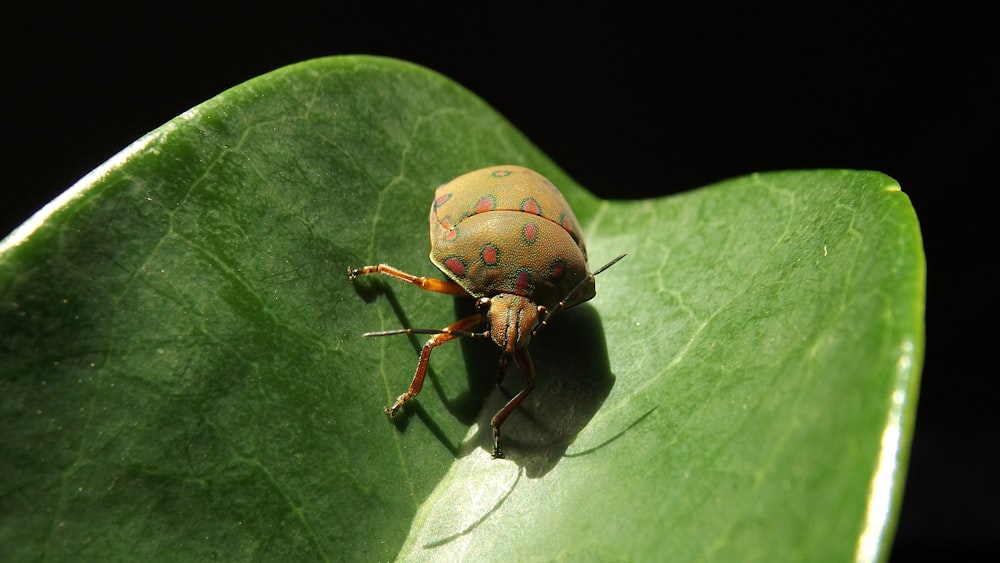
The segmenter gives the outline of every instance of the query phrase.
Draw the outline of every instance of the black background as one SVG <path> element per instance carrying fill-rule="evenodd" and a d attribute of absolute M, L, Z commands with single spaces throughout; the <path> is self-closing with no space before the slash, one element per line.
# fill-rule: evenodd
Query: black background
<path fill-rule="evenodd" d="M 322 6 L 160 5 L 139 2 L 113 9 L 31 5 L 3 22 L 3 197 L 0 209 L 0 237 L 39 207 L 139 136 L 225 89 L 281 66 L 319 56 L 363 53 L 393 56 L 422 64 L 450 76 L 491 103 L 578 181 L 601 197 L 628 198 L 671 194 L 753 171 L 827 167 L 875 169 L 894 177 L 913 201 L 922 226 L 928 264 L 927 349 L 909 477 L 892 562 L 939 558 L 970 561 L 997 555 L 997 488 L 990 461 L 997 445 L 997 363 L 988 329 L 997 313 L 995 274 L 986 268 L 994 246 L 997 180 L 994 171 L 1000 148 L 1000 19 L 991 1 L 922 8 L 903 2 L 770 8 L 705 4 L 697 8 L 598 4 L 555 10 L 508 5 L 471 9 Z"/>

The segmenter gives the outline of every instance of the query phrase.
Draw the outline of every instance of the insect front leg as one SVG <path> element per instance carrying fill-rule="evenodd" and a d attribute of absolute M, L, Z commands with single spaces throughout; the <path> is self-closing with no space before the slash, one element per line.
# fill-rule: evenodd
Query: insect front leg
<path fill-rule="evenodd" d="M 348 268 L 349 279 L 353 282 L 358 276 L 377 273 L 385 275 L 416 286 L 424 290 L 451 295 L 464 296 L 469 295 L 466 290 L 454 282 L 413 275 L 386 264 L 372 265 L 359 268 Z"/>
<path fill-rule="evenodd" d="M 407 391 L 399 396 L 391 407 L 386 407 L 384 411 L 391 419 L 405 402 L 419 394 L 423 384 L 429 364 L 430 354 L 434 348 L 455 338 L 462 336 L 468 336 L 469 331 L 480 325 L 483 321 L 483 316 L 478 313 L 462 319 L 442 329 L 440 333 L 432 335 L 423 346 L 419 358 L 415 374 Z M 389 331 L 393 333 L 407 333 L 406 329 L 399 331 Z"/>
<path fill-rule="evenodd" d="M 512 412 L 517 409 L 520 404 L 533 389 L 534 385 L 534 373 L 532 360 L 526 348 L 521 348 L 514 351 L 516 364 L 520 367 L 525 383 L 525 387 L 516 395 L 499 411 L 495 414 L 491 420 L 494 440 L 494 448 L 492 456 L 495 459 L 504 457 L 500 444 L 501 439 L 500 432 L 500 427 Z"/>

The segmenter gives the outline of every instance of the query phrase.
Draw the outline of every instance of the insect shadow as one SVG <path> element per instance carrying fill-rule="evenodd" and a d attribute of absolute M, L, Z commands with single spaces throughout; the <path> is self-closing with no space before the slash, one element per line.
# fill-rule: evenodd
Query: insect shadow
<path fill-rule="evenodd" d="M 567 449 L 598 411 L 610 393 L 616 379 L 610 368 L 603 327 L 597 309 L 585 303 L 555 316 L 550 323 L 533 338 L 529 346 L 535 370 L 535 389 L 503 424 L 502 432 L 506 458 L 522 465 L 528 478 L 542 477 L 563 458 Z M 462 339 L 462 348 L 467 368 L 469 400 L 452 402 L 463 409 L 454 415 L 467 423 L 477 422 L 479 430 L 475 440 L 464 449 L 483 448 L 490 453 L 493 442 L 490 418 L 525 385 L 520 371 L 512 361 L 501 385 L 497 390 L 496 378 L 499 348 L 490 341 Z M 456 300 L 456 315 L 468 315 L 474 305 L 466 300 Z"/>
<path fill-rule="evenodd" d="M 610 393 L 616 379 L 610 369 L 603 327 L 596 309 L 586 302 L 556 316 L 533 338 L 529 346 L 535 370 L 535 389 L 505 422 L 502 429 L 506 457 L 522 466 L 528 478 L 542 477 L 557 464 L 577 435 L 591 420 Z M 466 425 L 478 424 L 479 430 L 474 440 L 464 445 L 455 444 L 430 413 L 420 406 L 420 396 L 407 403 L 401 416 L 397 415 L 394 422 L 404 432 L 411 416 L 415 416 L 458 458 L 480 447 L 491 453 L 493 442 L 490 418 L 525 385 L 520 371 L 512 360 L 500 388 L 495 384 L 500 349 L 491 340 L 464 338 L 460 340 L 469 386 L 456 396 L 447 397 L 437 383 L 440 376 L 434 369 L 433 355 L 422 394 L 435 393 L 452 416 Z M 358 294 L 369 303 L 381 296 L 386 299 L 402 327 L 413 327 L 392 286 L 381 283 L 354 285 Z M 453 299 L 456 318 L 463 318 L 475 312 L 474 299 L 459 297 Z M 418 353 L 424 341 L 416 335 L 408 335 L 411 344 Z M 404 377 L 399 382 L 402 391 L 408 383 Z"/>
<path fill-rule="evenodd" d="M 427 372 L 427 378 L 420 395 L 409 401 L 392 421 L 399 430 L 405 432 L 413 417 L 419 419 L 436 438 L 455 456 L 459 456 L 461 444 L 456 442 L 421 404 L 421 398 L 434 393 L 452 416 L 467 425 L 471 425 L 475 419 L 490 388 L 490 379 L 486 377 L 487 387 L 466 390 L 456 396 L 448 396 L 440 383 L 440 376 L 434 367 L 435 362 L 432 356 Z M 381 297 L 386 300 L 398 321 L 399 327 L 414 327 L 396 295 L 394 287 L 382 280 L 360 279 L 353 284 L 356 293 L 367 303 L 372 303 Z M 408 364 L 401 369 L 398 384 L 391 392 L 395 393 L 402 392 L 410 382 L 405 375 L 412 375 L 413 365 Z M 479 340 L 475 343 L 482 345 L 477 357 L 486 357 L 493 350 L 495 367 L 498 348 L 490 342 Z M 469 315 L 475 309 L 471 298 L 453 298 L 456 303 L 456 310 L 468 311 L 463 316 Z M 423 335 L 409 334 L 404 336 L 418 355 L 426 339 Z M 466 303 L 464 307 L 459 303 Z"/>

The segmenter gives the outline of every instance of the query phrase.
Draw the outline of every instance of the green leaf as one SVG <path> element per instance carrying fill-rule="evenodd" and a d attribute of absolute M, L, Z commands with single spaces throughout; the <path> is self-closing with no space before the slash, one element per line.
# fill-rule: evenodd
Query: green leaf
<path fill-rule="evenodd" d="M 918 224 L 910 203 L 893 180 L 879 173 L 836 170 L 781 172 L 746 176 L 673 197 L 631 202 L 598 200 L 577 185 L 481 100 L 438 74 L 404 62 L 368 57 L 335 57 L 282 68 L 223 93 L 149 134 L 75 186 L 0 244 L 0 549 L 4 560 L 280 559 L 375 560 L 865 560 L 886 558 L 905 475 L 923 348 L 924 263 Z M 434 187 L 464 172 L 499 162 L 535 167 L 561 187 L 585 228 L 593 267 L 627 250 L 629 256 L 599 276 L 596 299 L 561 315 L 531 343 L 539 387 L 504 426 L 507 460 L 490 460 L 489 417 L 508 396 L 492 388 L 498 352 L 490 343 L 465 341 L 436 349 L 425 388 L 390 424 L 381 410 L 408 386 L 421 340 L 404 336 L 363 340 L 361 332 L 406 326 L 438 328 L 452 322 L 468 303 L 371 275 L 349 283 L 346 268 L 384 262 L 419 275 L 440 276 L 428 260 L 427 212 Z M 521 382 L 514 372 L 503 385 L 515 393 Z"/>

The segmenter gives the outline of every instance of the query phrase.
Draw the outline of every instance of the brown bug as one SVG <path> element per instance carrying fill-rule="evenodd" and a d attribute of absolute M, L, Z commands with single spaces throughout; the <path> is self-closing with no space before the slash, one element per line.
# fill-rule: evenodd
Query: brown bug
<path fill-rule="evenodd" d="M 441 329 L 400 329 L 363 334 L 368 337 L 402 334 L 432 334 L 422 348 L 411 386 L 384 412 L 392 418 L 403 404 L 421 391 L 431 352 L 437 346 L 458 337 L 491 338 L 501 349 L 496 383 L 501 383 L 511 355 L 521 370 L 526 384 L 491 420 L 494 441 L 493 458 L 502 458 L 500 426 L 534 388 L 534 370 L 527 346 L 533 336 L 558 312 L 589 300 L 595 296 L 594 277 L 624 257 L 623 253 L 591 274 L 581 229 L 573 212 L 557 188 L 541 174 L 521 166 L 507 165 L 484 168 L 463 175 L 437 188 L 430 212 L 431 261 L 451 280 L 444 280 L 415 276 L 385 264 L 348 270 L 350 279 L 373 273 L 383 274 L 433 292 L 476 298 L 476 313 Z"/>

